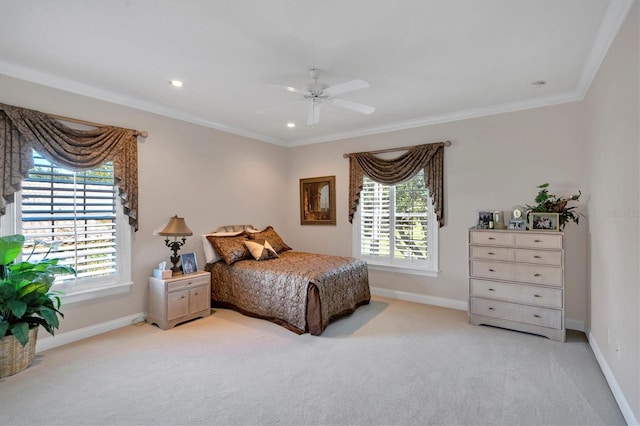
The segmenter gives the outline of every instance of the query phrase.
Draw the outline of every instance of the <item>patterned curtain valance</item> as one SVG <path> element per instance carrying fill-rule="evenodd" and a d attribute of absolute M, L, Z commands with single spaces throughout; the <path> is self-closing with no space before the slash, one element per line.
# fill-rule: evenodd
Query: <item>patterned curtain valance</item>
<path fill-rule="evenodd" d="M 364 175 L 377 182 L 389 185 L 395 185 L 403 182 L 415 176 L 420 170 L 424 170 L 425 184 L 429 191 L 434 203 L 434 208 L 440 227 L 444 225 L 443 179 L 444 173 L 444 149 L 448 142 L 435 143 L 420 145 L 408 148 L 407 152 L 394 159 L 384 159 L 375 155 L 376 152 L 365 152 L 346 154 L 350 161 L 349 208 L 349 222 L 353 222 L 353 217 L 357 209 L 363 184 Z"/>
<path fill-rule="evenodd" d="M 6 204 L 14 201 L 14 193 L 20 190 L 22 181 L 28 174 L 33 165 L 32 150 L 35 150 L 55 164 L 74 170 L 90 170 L 108 161 L 113 161 L 115 179 L 118 186 L 125 213 L 129 218 L 129 223 L 137 232 L 138 226 L 138 179 L 137 136 L 141 133 L 136 130 L 105 126 L 90 130 L 79 130 L 68 127 L 59 121 L 41 112 L 3 104 L 0 103 L 0 187 L 2 193 L 0 199 L 0 215 L 6 212 Z"/>

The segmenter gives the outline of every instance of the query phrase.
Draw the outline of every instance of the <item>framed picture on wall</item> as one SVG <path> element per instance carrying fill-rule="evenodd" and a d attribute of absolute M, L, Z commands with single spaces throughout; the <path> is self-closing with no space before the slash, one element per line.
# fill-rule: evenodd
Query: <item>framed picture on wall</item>
<path fill-rule="evenodd" d="M 308 178 L 300 179 L 300 213 L 301 225 L 336 225 L 335 176 L 324 176 L 326 177 Z"/>
<path fill-rule="evenodd" d="M 529 230 L 550 231 L 559 231 L 559 213 L 553 213 L 531 212 L 529 216 Z"/>

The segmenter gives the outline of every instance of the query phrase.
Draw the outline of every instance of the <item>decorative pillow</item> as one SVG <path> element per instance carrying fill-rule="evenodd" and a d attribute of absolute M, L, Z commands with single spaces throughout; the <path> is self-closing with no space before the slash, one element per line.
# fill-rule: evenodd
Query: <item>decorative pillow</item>
<path fill-rule="evenodd" d="M 269 241 L 274 250 L 278 253 L 289 250 L 292 250 L 281 238 L 277 233 L 272 226 L 267 226 L 264 230 L 255 232 L 254 231 L 246 230 L 245 231 L 251 240 L 263 242 L 267 240 Z"/>
<path fill-rule="evenodd" d="M 201 236 L 206 263 L 215 263 L 221 259 L 215 250 L 212 244 L 207 237 L 210 236 L 236 236 L 241 235 L 243 231 L 237 231 L 235 232 L 212 232 L 208 234 L 202 234 Z"/>
<path fill-rule="evenodd" d="M 218 254 L 226 264 L 230 265 L 239 260 L 251 258 L 251 254 L 247 249 L 243 242 L 247 240 L 247 236 L 244 233 L 236 236 L 230 236 L 208 235 L 207 238 L 211 243 Z"/>
<path fill-rule="evenodd" d="M 271 259 L 279 257 L 275 250 L 272 247 L 266 239 L 263 245 L 254 241 L 247 240 L 243 242 L 254 258 L 259 261 Z"/>

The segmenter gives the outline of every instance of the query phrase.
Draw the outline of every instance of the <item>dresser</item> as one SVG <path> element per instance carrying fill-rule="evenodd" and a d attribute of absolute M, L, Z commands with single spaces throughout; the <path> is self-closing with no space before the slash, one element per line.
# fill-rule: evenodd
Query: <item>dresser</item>
<path fill-rule="evenodd" d="M 565 303 L 564 242 L 564 234 L 560 232 L 501 230 L 487 230 L 470 228 L 469 236 L 469 323 L 477 325 L 484 324 L 541 335 L 554 340 L 565 341 L 566 336 L 564 307 Z"/>
<path fill-rule="evenodd" d="M 162 279 L 154 277 L 149 277 L 149 293 L 147 323 L 154 324 L 164 330 L 171 328 L 180 323 L 202 317 L 210 316 L 210 272 L 199 271 L 190 274 L 180 275 L 167 279 Z"/>

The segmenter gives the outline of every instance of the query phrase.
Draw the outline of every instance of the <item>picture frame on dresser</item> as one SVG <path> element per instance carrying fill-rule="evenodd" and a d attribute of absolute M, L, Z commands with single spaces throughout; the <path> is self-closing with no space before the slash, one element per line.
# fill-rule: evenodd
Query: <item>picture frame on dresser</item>
<path fill-rule="evenodd" d="M 509 222 L 509 226 L 508 228 L 512 230 L 525 230 L 526 228 L 526 222 L 523 220 L 510 220 Z"/>
<path fill-rule="evenodd" d="M 183 274 L 189 274 L 193 273 L 197 271 L 197 263 L 196 258 L 194 253 L 186 253 L 180 255 L 181 262 Z"/>
<path fill-rule="evenodd" d="M 529 216 L 529 229 L 539 231 L 551 231 L 555 232 L 559 231 L 559 213 L 539 212 L 531 212 Z"/>
<path fill-rule="evenodd" d="M 476 228 L 479 229 L 490 229 L 490 224 L 493 220 L 493 212 L 491 211 L 479 211 L 478 214 L 478 220 Z"/>

